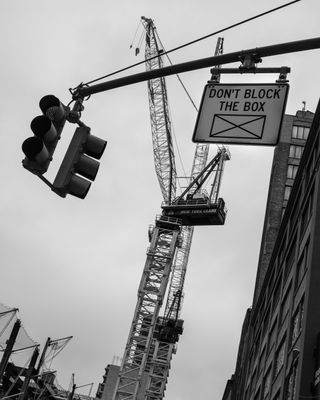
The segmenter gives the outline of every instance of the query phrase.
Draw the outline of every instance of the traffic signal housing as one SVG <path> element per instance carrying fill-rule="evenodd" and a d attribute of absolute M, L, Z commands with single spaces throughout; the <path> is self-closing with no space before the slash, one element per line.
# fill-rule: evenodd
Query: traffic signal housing
<path fill-rule="evenodd" d="M 82 126 L 77 128 L 75 132 L 53 183 L 53 190 L 62 197 L 66 197 L 67 194 L 83 199 L 86 197 L 91 185 L 91 181 L 94 181 L 98 171 L 100 164 L 97 160 L 101 158 L 107 144 L 104 140 L 90 134 L 90 127 Z"/>
<path fill-rule="evenodd" d="M 57 144 L 59 140 L 69 112 L 69 108 L 63 105 L 58 98 L 53 95 L 47 95 L 42 98 L 39 103 L 40 108 L 43 114 L 38 116 L 33 119 L 30 126 L 35 136 L 27 138 L 23 143 L 22 147 L 25 157 L 22 162 L 23 166 L 31 172 L 37 174 L 43 174 L 47 171 Z"/>

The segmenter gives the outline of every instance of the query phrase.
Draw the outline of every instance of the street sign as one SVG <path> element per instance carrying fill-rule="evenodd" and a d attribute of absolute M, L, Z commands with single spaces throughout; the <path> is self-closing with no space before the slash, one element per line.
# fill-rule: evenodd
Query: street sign
<path fill-rule="evenodd" d="M 278 141 L 281 125 L 286 103 L 289 85 L 282 83 L 274 84 L 207 84 L 205 87 L 192 139 L 194 142 L 207 143 L 236 144 L 259 145 L 276 145 Z"/>

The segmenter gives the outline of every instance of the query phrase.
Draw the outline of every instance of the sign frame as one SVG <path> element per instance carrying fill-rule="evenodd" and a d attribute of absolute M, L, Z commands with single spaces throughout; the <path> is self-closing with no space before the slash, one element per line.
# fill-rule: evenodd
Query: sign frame
<path fill-rule="evenodd" d="M 218 83 L 209 83 L 205 85 L 198 113 L 192 138 L 192 141 L 196 143 L 208 143 L 246 145 L 274 146 L 278 143 L 283 119 L 288 96 L 289 87 L 289 83 L 280 81 L 275 83 L 228 83 L 224 84 Z M 229 103 L 224 95 L 228 95 Z"/>

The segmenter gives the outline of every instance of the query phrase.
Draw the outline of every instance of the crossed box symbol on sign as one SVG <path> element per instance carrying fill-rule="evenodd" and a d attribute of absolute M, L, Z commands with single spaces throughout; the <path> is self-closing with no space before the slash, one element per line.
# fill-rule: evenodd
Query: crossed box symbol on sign
<path fill-rule="evenodd" d="M 242 115 L 218 114 L 214 114 L 212 122 L 210 132 L 210 137 L 216 137 L 214 136 L 229 138 L 236 138 L 238 137 L 252 139 L 261 139 L 263 134 L 265 124 L 266 116 L 264 115 Z"/>

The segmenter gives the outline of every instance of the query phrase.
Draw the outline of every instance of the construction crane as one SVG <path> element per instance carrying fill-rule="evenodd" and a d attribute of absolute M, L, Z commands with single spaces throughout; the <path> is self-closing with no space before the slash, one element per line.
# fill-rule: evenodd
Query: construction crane
<path fill-rule="evenodd" d="M 182 241 L 181 246 L 176 249 L 176 256 L 172 267 L 171 280 L 169 285 L 166 305 L 164 314 L 165 318 L 159 317 L 159 324 L 165 332 L 168 323 L 172 332 L 171 340 L 161 340 L 161 335 L 155 335 L 154 344 L 151 348 L 152 355 L 147 383 L 146 394 L 146 399 L 159 399 L 163 398 L 170 367 L 172 356 L 176 351 L 176 343 L 182 331 L 183 321 L 179 319 L 181 308 L 184 283 L 193 234 L 193 226 L 181 226 L 181 233 Z M 158 178 L 164 175 L 160 170 L 166 171 L 170 170 L 170 165 L 174 165 L 174 159 L 172 143 L 171 125 L 168 108 L 166 84 L 164 78 L 148 81 L 150 114 L 154 148 L 156 173 Z M 145 57 L 147 70 L 163 67 L 163 61 L 160 55 L 164 51 L 152 19 L 141 17 L 146 33 Z M 194 188 L 193 179 L 204 170 L 208 156 L 209 144 L 197 144 L 194 156 L 189 187 L 179 197 L 174 203 L 181 203 L 184 194 L 188 193 L 189 198 L 194 197 L 196 191 L 200 187 Z M 159 142 L 157 138 L 162 134 L 158 132 L 157 125 L 152 122 L 156 120 L 164 120 L 168 121 L 166 133 L 167 143 L 161 142 L 161 148 L 154 146 Z M 224 157 L 219 157 L 220 163 L 215 179 L 215 183 L 212 187 L 212 192 L 217 196 L 223 168 Z M 168 209 L 171 203 L 168 190 L 164 194 L 164 204 L 162 208 L 168 213 Z M 218 38 L 215 55 L 220 55 L 223 51 L 223 38 Z M 219 81 L 218 67 L 212 75 L 211 80 Z M 168 155 L 162 157 L 162 165 L 156 162 L 159 153 Z M 162 102 L 154 101 L 155 92 Z M 166 180 L 159 184 L 161 188 L 165 186 Z M 198 200 L 190 200 L 199 202 L 203 196 L 198 196 Z M 161 94 L 154 88 L 162 88 Z M 164 164 L 170 158 L 170 164 Z M 175 212 L 176 208 L 171 208 L 171 212 Z M 174 177 L 177 172 L 174 168 Z M 217 203 L 215 197 L 213 204 Z M 171 314 L 170 322 L 167 320 Z M 178 295 L 180 301 L 176 301 Z"/>
<path fill-rule="evenodd" d="M 194 225 L 223 225 L 226 213 L 224 201 L 218 197 L 224 162 L 231 158 L 228 150 L 223 147 L 218 149 L 217 155 L 207 164 L 209 146 L 200 144 L 196 148 L 189 186 L 176 198 L 176 181 L 177 177 L 172 140 L 171 125 L 168 107 L 166 84 L 163 77 L 148 81 L 148 89 L 155 167 L 163 198 L 162 215 L 157 216 L 155 224 L 149 231 L 150 246 L 147 251 L 147 258 L 138 290 L 138 299 L 113 396 L 113 400 L 142 398 L 150 400 L 163 398 L 170 368 L 171 359 L 176 350 L 176 344 L 183 331 L 183 322 L 180 318 L 184 281 L 192 238 Z M 142 17 L 142 22 L 146 31 L 146 65 L 148 70 L 161 68 L 163 64 L 161 56 L 162 51 L 157 40 L 155 27 L 152 20 Z M 211 193 L 209 195 L 202 186 L 214 175 Z M 160 316 L 160 310 L 166 296 L 167 300 L 163 317 Z M 218 48 L 222 50 L 222 40 Z"/>

